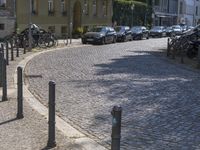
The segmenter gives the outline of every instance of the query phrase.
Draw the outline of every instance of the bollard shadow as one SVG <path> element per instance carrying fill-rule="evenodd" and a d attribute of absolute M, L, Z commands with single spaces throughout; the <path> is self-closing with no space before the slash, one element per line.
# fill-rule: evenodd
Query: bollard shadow
<path fill-rule="evenodd" d="M 162 61 L 148 52 L 134 51 L 132 55 L 124 56 L 120 58 L 110 60 L 109 63 L 96 64 L 93 66 L 96 71 L 92 80 L 78 80 L 70 81 L 74 83 L 77 89 L 82 89 L 86 87 L 91 89 L 87 92 L 97 100 L 93 105 L 93 109 L 98 108 L 98 114 L 94 110 L 93 118 L 89 119 L 91 123 L 85 123 L 86 128 L 84 129 L 98 137 L 104 143 L 110 143 L 111 127 L 112 120 L 110 114 L 111 108 L 115 105 L 121 105 L 123 109 L 122 116 L 122 130 L 121 149 L 128 149 L 138 148 L 147 149 L 183 149 L 181 148 L 191 149 L 200 148 L 198 141 L 200 140 L 199 126 L 200 122 L 198 118 L 200 113 L 200 103 L 199 98 L 200 96 L 199 89 L 200 91 L 199 74 L 170 63 L 162 63 Z M 82 118 L 88 118 L 82 114 Z M 99 101 L 97 97 L 101 98 Z M 103 106 L 100 108 L 97 106 Z"/>
<path fill-rule="evenodd" d="M 49 150 L 49 149 L 53 149 L 53 148 L 50 148 L 48 147 L 47 146 L 41 149 L 41 150 Z M 55 147 L 54 147 L 55 148 Z"/>
<path fill-rule="evenodd" d="M 2 122 L 0 122 L 0 126 L 14 121 L 19 120 L 16 118 L 15 118 Z"/>

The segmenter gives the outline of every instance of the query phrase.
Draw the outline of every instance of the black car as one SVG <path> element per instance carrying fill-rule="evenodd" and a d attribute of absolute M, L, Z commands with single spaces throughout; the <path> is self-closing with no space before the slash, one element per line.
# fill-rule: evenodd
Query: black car
<path fill-rule="evenodd" d="M 90 31 L 85 33 L 82 37 L 82 43 L 85 44 L 89 43 L 94 44 L 100 44 L 115 43 L 116 41 L 116 36 L 117 38 L 116 32 L 112 27 L 104 26 L 100 27 L 95 27 L 90 30 Z"/>
<path fill-rule="evenodd" d="M 122 41 L 123 42 L 127 41 L 131 41 L 132 39 L 130 27 L 126 26 L 117 26 L 116 25 L 115 30 L 117 33 L 117 41 Z"/>
<path fill-rule="evenodd" d="M 149 35 L 152 37 L 165 37 L 166 35 L 166 30 L 164 26 L 154 26 L 150 31 Z"/>
<path fill-rule="evenodd" d="M 173 30 L 171 26 L 169 27 L 167 27 L 166 30 L 166 36 L 171 37 L 173 36 Z"/>
<path fill-rule="evenodd" d="M 147 28 L 143 26 L 133 26 L 131 29 L 132 34 L 132 38 L 135 39 L 140 39 L 140 40 L 144 38 L 149 39 L 149 30 L 147 30 Z"/>

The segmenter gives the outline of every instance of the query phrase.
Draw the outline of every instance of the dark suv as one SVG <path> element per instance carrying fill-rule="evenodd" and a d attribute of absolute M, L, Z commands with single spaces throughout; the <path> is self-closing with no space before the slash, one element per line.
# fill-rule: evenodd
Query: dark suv
<path fill-rule="evenodd" d="M 156 26 L 152 27 L 152 29 L 150 31 L 150 36 L 153 37 L 161 37 L 159 38 L 164 37 L 166 36 L 166 30 L 164 26 Z"/>
<path fill-rule="evenodd" d="M 115 43 L 116 41 L 116 32 L 112 27 L 106 26 L 102 26 L 98 27 L 95 27 L 90 30 L 90 31 L 85 33 L 82 37 L 82 43 L 85 44 L 89 43 L 96 44 L 100 44 Z"/>
<path fill-rule="evenodd" d="M 123 42 L 127 41 L 131 41 L 132 39 L 130 27 L 126 26 L 117 26 L 114 28 L 117 33 L 117 41 L 122 41 Z"/>
<path fill-rule="evenodd" d="M 149 39 L 149 30 L 145 29 L 147 28 L 143 26 L 133 26 L 131 29 L 132 34 L 132 38 L 135 39 L 140 39 L 140 40 L 144 38 Z"/>

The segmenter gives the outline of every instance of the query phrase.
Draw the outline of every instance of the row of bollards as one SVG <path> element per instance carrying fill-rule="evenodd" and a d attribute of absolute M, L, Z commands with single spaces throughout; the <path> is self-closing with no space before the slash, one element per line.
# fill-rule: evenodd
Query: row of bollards
<path fill-rule="evenodd" d="M 56 85 L 54 81 L 50 81 L 49 84 L 49 104 L 48 131 L 48 139 L 47 146 L 48 148 L 52 148 L 56 146 L 55 129 L 55 123 L 56 125 L 55 116 L 56 116 L 55 111 L 55 104 L 56 106 L 55 99 L 55 87 Z M 121 127 L 121 118 L 122 108 L 118 106 L 114 106 L 111 112 L 113 118 L 112 119 L 112 132 L 111 136 L 112 140 L 111 145 L 111 150 L 120 150 Z M 9 63 L 8 49 L 8 45 L 6 42 L 6 60 L 4 57 L 3 49 L 4 49 L 2 45 L 1 44 L 0 55 L 0 86 L 2 86 L 3 87 L 2 92 L 2 101 L 6 101 L 8 100 L 7 95 L 7 66 Z M 17 70 L 17 114 L 15 118 L 20 119 L 24 118 L 23 109 L 23 71 L 22 67 L 18 67 Z M 11 45 L 11 60 L 14 60 L 13 52 L 13 48 Z M 19 54 L 18 49 L 16 55 L 18 58 Z M 25 49 L 24 52 L 26 53 Z"/>

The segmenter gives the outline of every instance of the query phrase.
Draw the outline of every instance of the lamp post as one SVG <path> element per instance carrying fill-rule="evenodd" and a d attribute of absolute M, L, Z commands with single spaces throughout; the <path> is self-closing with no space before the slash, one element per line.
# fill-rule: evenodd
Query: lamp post
<path fill-rule="evenodd" d="M 132 4 L 131 9 L 132 13 L 131 18 L 131 28 L 133 25 L 133 11 L 135 6 L 136 5 Z"/>
<path fill-rule="evenodd" d="M 32 14 L 32 0 L 29 0 L 29 8 L 30 6 L 29 13 L 29 39 L 28 37 L 29 41 L 28 40 L 29 44 L 29 51 L 33 50 L 32 49 L 32 37 L 31 30 L 31 26 L 32 22 L 31 24 L 32 20 L 31 16 Z"/>

